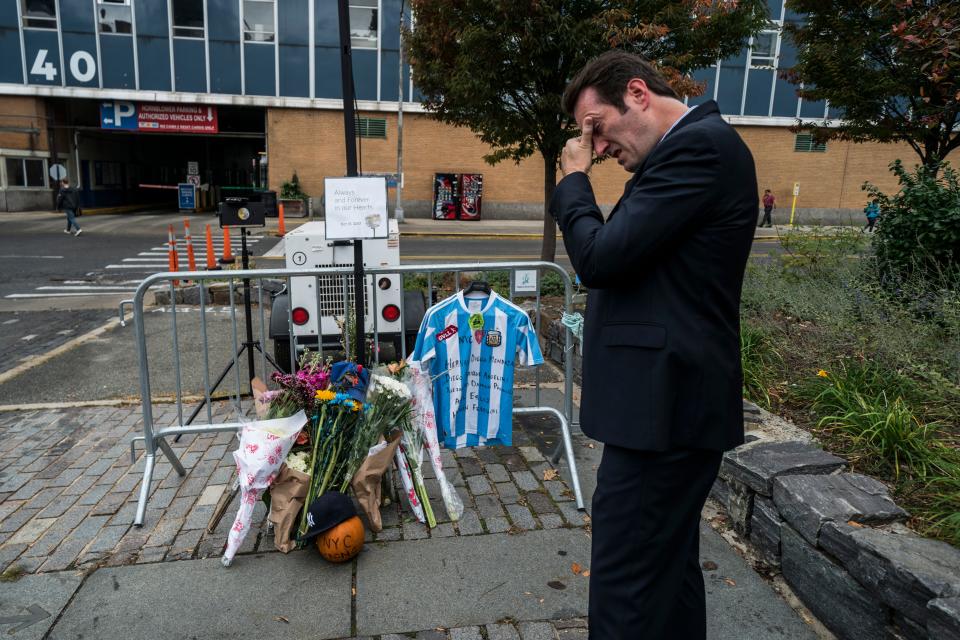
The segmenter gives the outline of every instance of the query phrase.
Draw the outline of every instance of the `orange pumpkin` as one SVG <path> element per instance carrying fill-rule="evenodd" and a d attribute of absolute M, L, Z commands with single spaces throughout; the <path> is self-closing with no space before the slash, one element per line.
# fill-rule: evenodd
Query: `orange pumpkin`
<path fill-rule="evenodd" d="M 317 536 L 316 545 L 322 557 L 331 562 L 338 563 L 345 562 L 355 557 L 362 549 L 364 542 L 364 527 L 361 520 L 357 515 L 350 518 Z"/>

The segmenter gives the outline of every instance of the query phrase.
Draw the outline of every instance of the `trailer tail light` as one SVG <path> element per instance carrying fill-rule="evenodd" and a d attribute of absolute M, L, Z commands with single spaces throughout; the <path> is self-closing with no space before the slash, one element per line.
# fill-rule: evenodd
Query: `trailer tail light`
<path fill-rule="evenodd" d="M 379 289 L 386 290 L 390 288 L 392 283 L 390 279 L 386 277 L 379 278 L 378 285 Z"/>
<path fill-rule="evenodd" d="M 291 314 L 292 320 L 295 325 L 301 326 L 305 324 L 309 321 L 310 316 L 308 310 L 302 307 L 297 307 L 292 310 Z"/>
<path fill-rule="evenodd" d="M 393 322 L 397 321 L 400 317 L 400 310 L 397 305 L 389 304 L 384 307 L 382 311 L 382 316 L 385 320 L 389 322 Z"/>

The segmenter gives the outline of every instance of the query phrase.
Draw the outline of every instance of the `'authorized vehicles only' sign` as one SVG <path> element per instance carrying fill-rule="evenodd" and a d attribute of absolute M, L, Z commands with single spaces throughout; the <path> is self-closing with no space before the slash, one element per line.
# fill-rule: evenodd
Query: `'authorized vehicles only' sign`
<path fill-rule="evenodd" d="M 163 133 L 218 133 L 217 111 L 216 106 L 155 103 L 137 103 L 125 101 L 107 101 L 100 104 L 100 120 L 101 128 Z"/>

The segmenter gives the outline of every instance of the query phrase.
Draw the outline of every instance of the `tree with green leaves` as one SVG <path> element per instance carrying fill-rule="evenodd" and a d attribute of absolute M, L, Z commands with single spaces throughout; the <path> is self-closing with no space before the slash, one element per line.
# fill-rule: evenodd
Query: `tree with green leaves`
<path fill-rule="evenodd" d="M 840 112 L 840 121 L 828 123 L 803 123 L 799 128 L 811 131 L 817 140 L 839 139 L 855 141 L 905 142 L 917 153 L 923 165 L 936 175 L 941 161 L 960 144 L 957 127 L 960 122 L 960 4 L 954 0 L 788 0 L 787 7 L 805 16 L 803 23 L 787 23 L 785 30 L 798 46 L 798 62 L 784 76 L 800 86 L 799 92 L 804 100 L 826 100 Z"/>
<path fill-rule="evenodd" d="M 493 150 L 483 159 L 492 164 L 508 159 L 517 162 L 539 152 L 544 163 L 544 234 L 541 259 L 553 261 L 555 254 L 555 225 L 546 209 L 556 184 L 559 155 L 576 125 L 561 108 L 561 98 L 568 81 L 588 60 L 613 47 L 640 53 L 657 64 L 680 95 L 698 95 L 703 89 L 688 74 L 740 50 L 748 37 L 768 24 L 765 0 L 462 0 L 411 0 L 416 28 L 404 33 L 404 49 L 413 66 L 414 81 L 424 97 L 423 103 L 441 122 L 467 127 Z"/>

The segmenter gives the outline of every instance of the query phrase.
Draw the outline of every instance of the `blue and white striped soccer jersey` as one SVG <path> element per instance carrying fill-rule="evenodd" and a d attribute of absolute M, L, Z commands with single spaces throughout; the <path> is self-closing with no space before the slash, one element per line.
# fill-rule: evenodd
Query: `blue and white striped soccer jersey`
<path fill-rule="evenodd" d="M 433 389 L 435 410 L 440 438 L 448 449 L 483 445 L 511 445 L 514 365 L 531 366 L 542 364 L 543 360 L 535 332 L 525 311 L 492 292 L 479 298 L 458 293 L 431 307 L 427 312 L 418 335 L 412 358 L 434 378 Z"/>

